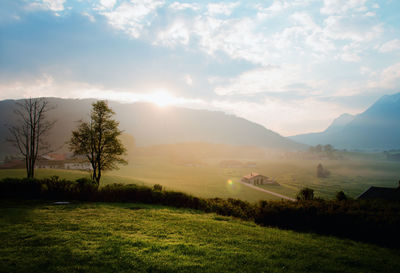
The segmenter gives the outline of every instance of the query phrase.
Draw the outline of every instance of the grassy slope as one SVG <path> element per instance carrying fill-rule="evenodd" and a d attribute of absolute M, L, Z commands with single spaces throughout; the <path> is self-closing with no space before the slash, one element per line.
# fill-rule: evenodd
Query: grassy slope
<path fill-rule="evenodd" d="M 40 202 L 19 202 L 2 200 L 0 204 L 0 272 L 82 272 L 86 271 L 103 272 L 267 272 L 396 272 L 400 265 L 400 252 L 347 240 L 256 226 L 255 224 L 215 215 L 158 206 L 131 204 L 80 203 L 68 205 L 56 205 Z"/>

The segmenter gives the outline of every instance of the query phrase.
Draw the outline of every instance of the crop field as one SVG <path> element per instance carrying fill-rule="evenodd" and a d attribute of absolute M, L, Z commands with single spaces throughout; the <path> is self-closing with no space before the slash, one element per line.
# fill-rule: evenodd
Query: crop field
<path fill-rule="evenodd" d="M 66 205 L 56 205 L 50 202 L 36 201 L 20 201 L 0 200 L 0 272 L 239 272 L 396 272 L 400 265 L 400 251 L 393 250 L 350 240 L 311 234 L 300 233 L 258 226 L 253 223 L 196 211 L 149 205 L 136 204 L 74 203 Z"/>

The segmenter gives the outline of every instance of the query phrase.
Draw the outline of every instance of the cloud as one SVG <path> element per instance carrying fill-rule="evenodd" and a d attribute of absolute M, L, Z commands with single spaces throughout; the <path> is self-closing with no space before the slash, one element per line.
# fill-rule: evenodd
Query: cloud
<path fill-rule="evenodd" d="M 141 1 L 128 2 L 124 2 L 112 11 L 107 11 L 99 13 L 106 17 L 110 25 L 117 29 L 122 30 L 134 38 L 137 38 L 141 36 L 141 33 L 144 27 L 151 25 L 152 20 L 155 15 L 155 11 L 165 3 L 161 0 L 139 0 Z"/>
<path fill-rule="evenodd" d="M 394 39 L 385 43 L 379 47 L 379 52 L 384 53 L 392 52 L 395 51 L 399 51 L 400 49 L 400 40 L 398 39 Z"/>
<path fill-rule="evenodd" d="M 306 93 L 311 94 L 315 91 L 317 80 L 313 81 L 309 81 L 305 76 L 300 68 L 295 66 L 286 66 L 282 67 L 267 67 L 251 70 L 243 73 L 237 77 L 229 79 L 223 83 L 220 83 L 214 90 L 216 94 L 221 96 L 228 95 L 235 95 L 239 94 L 244 95 L 253 95 L 261 93 L 276 93 L 285 92 Z"/>
<path fill-rule="evenodd" d="M 100 9 L 109 9 L 109 10 L 113 8 L 115 5 L 117 1 L 115 0 L 100 0 Z"/>
<path fill-rule="evenodd" d="M 187 45 L 189 42 L 190 37 L 190 33 L 186 23 L 182 20 L 183 21 L 176 21 L 169 26 L 168 27 L 168 28 L 164 30 L 159 32 L 156 39 L 153 43 L 153 44 L 158 45 L 162 45 L 166 46 L 173 47 L 177 45 Z"/>
<path fill-rule="evenodd" d="M 398 62 L 385 68 L 379 73 L 375 73 L 371 76 L 376 76 L 374 77 L 370 77 L 369 81 L 367 83 L 367 87 L 374 90 L 383 90 L 381 89 L 388 90 L 392 90 L 398 88 L 399 85 L 400 87 L 400 62 Z"/>
<path fill-rule="evenodd" d="M 367 17 L 351 16 L 352 17 L 342 16 L 330 16 L 324 20 L 325 27 L 323 31 L 326 36 L 332 39 L 337 40 L 347 40 L 361 42 L 365 42 L 370 41 L 380 36 L 383 32 L 383 28 L 381 24 L 376 24 Z"/>
<path fill-rule="evenodd" d="M 93 15 L 87 12 L 82 12 L 81 14 L 86 17 L 92 22 L 95 22 L 96 21 Z"/>
<path fill-rule="evenodd" d="M 184 80 L 187 85 L 192 86 L 193 82 L 193 80 L 191 76 L 192 75 L 187 74 L 185 75 L 184 76 Z"/>
<path fill-rule="evenodd" d="M 335 14 L 341 14 L 345 13 L 349 11 L 356 12 L 362 12 L 367 10 L 367 7 L 365 6 L 366 0 L 324 0 L 324 4 L 320 11 L 322 14 L 326 14 L 330 15 Z"/>
<path fill-rule="evenodd" d="M 172 9 L 181 11 L 182 10 L 190 9 L 195 11 L 200 9 L 200 5 L 196 3 L 186 3 L 174 2 L 168 7 Z"/>
<path fill-rule="evenodd" d="M 207 5 L 207 9 L 209 14 L 212 15 L 219 15 L 219 14 L 228 16 L 229 14 L 230 16 L 233 11 L 239 4 L 238 2 L 230 3 L 226 3 L 222 2 L 220 3 L 211 3 Z"/>
<path fill-rule="evenodd" d="M 39 9 L 50 10 L 56 12 L 63 11 L 64 9 L 64 2 L 65 4 L 66 0 L 42 0 L 40 1 L 36 1 L 30 4 L 29 7 L 35 9 Z"/>

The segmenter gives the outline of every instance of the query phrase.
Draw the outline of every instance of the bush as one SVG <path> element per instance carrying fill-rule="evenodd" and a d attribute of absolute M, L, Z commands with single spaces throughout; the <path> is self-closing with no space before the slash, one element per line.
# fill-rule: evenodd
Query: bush
<path fill-rule="evenodd" d="M 313 200 L 314 198 L 314 190 L 306 187 L 306 188 L 301 189 L 298 194 L 297 193 L 296 199 L 300 201 Z"/>
<path fill-rule="evenodd" d="M 315 199 L 313 190 L 308 188 L 301 189 L 297 197 L 301 202 L 283 201 L 264 201 L 254 204 L 237 199 L 225 199 L 217 198 L 207 199 L 195 197 L 185 193 L 173 191 L 161 191 L 157 189 L 143 186 L 116 184 L 107 185 L 100 188 L 91 180 L 86 178 L 81 178 L 74 181 L 69 181 L 55 176 L 44 179 L 17 179 L 7 178 L 0 181 L 0 197 L 12 197 L 58 199 L 101 201 L 112 202 L 132 202 L 157 204 L 201 210 L 207 212 L 213 212 L 226 216 L 232 216 L 247 220 L 253 220 L 258 224 L 268 226 L 347 237 L 390 246 L 399 247 L 400 240 L 398 233 L 400 226 L 400 202 L 388 202 L 365 200 L 354 200 L 336 201 L 343 200 L 344 193 L 338 193 L 335 200 L 326 201 L 321 199 Z"/>
<path fill-rule="evenodd" d="M 348 199 L 344 192 L 342 191 L 338 191 L 340 192 L 337 192 L 336 196 L 336 200 L 339 201 L 343 201 Z"/>
<path fill-rule="evenodd" d="M 153 190 L 156 191 L 162 191 L 163 188 L 162 185 L 158 184 L 156 184 L 153 186 Z"/>

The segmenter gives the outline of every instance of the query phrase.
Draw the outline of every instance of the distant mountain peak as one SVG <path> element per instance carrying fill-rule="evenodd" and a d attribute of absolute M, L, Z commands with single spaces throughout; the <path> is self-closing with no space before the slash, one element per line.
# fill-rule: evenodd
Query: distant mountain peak
<path fill-rule="evenodd" d="M 400 148 L 400 93 L 383 96 L 363 112 L 355 116 L 344 114 L 334 120 L 330 126 L 323 132 L 298 135 L 290 138 L 296 141 L 310 145 L 325 144 L 331 144 L 337 148 L 358 149 L 376 149 L 381 150 L 392 149 L 396 149 Z"/>

